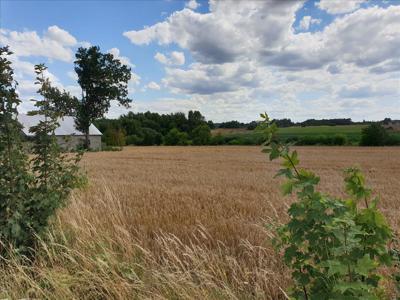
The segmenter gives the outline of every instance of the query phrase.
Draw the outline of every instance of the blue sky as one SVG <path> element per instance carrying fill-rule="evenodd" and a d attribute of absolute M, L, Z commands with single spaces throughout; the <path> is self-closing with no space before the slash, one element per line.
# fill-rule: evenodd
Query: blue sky
<path fill-rule="evenodd" d="M 235 119 L 246 121 L 256 119 L 260 111 L 270 111 L 274 117 L 289 117 L 293 119 L 348 117 L 358 120 L 367 119 L 400 118 L 400 1 L 327 0 L 315 1 L 179 1 L 94 1 L 19 1 L 1 0 L 0 21 L 1 32 L 0 43 L 9 45 L 14 52 L 13 61 L 20 87 L 19 92 L 24 102 L 21 109 L 28 110 L 31 106 L 29 99 L 36 96 L 33 81 L 33 64 L 44 62 L 49 68 L 49 76 L 57 86 L 79 96 L 79 89 L 73 75 L 73 54 L 79 46 L 98 45 L 104 52 L 109 51 L 132 66 L 133 78 L 130 84 L 130 95 L 134 100 L 133 111 L 156 111 L 165 113 L 198 109 L 209 119 L 220 121 Z M 115 117 L 128 111 L 113 104 L 108 116 Z"/>

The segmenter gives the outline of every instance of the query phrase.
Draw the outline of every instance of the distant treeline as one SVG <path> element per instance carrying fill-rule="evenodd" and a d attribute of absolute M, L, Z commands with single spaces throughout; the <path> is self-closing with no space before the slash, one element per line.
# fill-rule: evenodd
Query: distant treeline
<path fill-rule="evenodd" d="M 281 128 L 296 126 L 306 127 L 309 126 L 332 126 L 349 125 L 366 124 L 370 124 L 374 122 L 369 121 L 355 122 L 350 118 L 345 118 L 323 119 L 308 119 L 304 121 L 300 122 L 294 122 L 288 118 L 284 118 L 282 119 L 275 119 L 274 122 Z M 244 123 L 233 120 L 229 121 L 220 123 L 214 123 L 215 128 L 244 128 L 249 130 L 253 130 L 257 126 L 257 122 L 253 121 L 248 123 Z M 391 120 L 390 118 L 386 118 L 379 122 L 386 125 L 394 122 L 400 123 L 400 120 Z"/>
<path fill-rule="evenodd" d="M 210 144 L 211 136 L 211 128 L 214 128 L 214 123 L 206 121 L 203 115 L 198 111 L 189 111 L 187 115 L 183 113 L 161 114 L 149 112 L 141 113 L 135 113 L 131 112 L 116 119 L 100 119 L 94 123 L 103 134 L 103 142 L 111 146 L 136 145 L 188 145 L 192 144 L 197 145 L 203 145 Z"/>
<path fill-rule="evenodd" d="M 234 121 L 215 123 L 206 120 L 204 116 L 198 111 L 189 111 L 188 114 L 182 113 L 162 114 L 149 112 L 141 113 L 135 113 L 131 112 L 116 119 L 100 119 L 94 123 L 103 134 L 103 142 L 109 146 L 138 145 L 148 146 L 149 145 L 257 145 L 263 143 L 263 138 L 262 134 L 250 131 L 257 127 L 258 122 L 254 121 L 249 123 L 245 123 Z M 323 135 L 313 136 L 308 136 L 304 134 L 285 138 L 299 145 L 343 145 L 352 143 L 346 135 L 338 134 L 327 136 Z M 289 119 L 278 119 L 274 121 L 280 128 L 296 126 L 298 127 L 319 126 L 326 126 L 368 124 L 373 122 L 355 122 L 349 119 L 326 119 L 320 120 L 310 119 L 303 122 L 293 122 Z M 248 129 L 250 134 L 220 134 L 212 135 L 210 130 L 219 128 L 240 129 Z M 394 121 L 388 118 L 378 123 L 386 125 L 390 124 Z"/>

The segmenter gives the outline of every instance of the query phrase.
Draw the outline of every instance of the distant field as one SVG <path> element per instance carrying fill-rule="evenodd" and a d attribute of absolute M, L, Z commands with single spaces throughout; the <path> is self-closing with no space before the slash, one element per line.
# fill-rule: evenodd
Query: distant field
<path fill-rule="evenodd" d="M 281 137 L 287 138 L 291 137 L 312 136 L 318 136 L 323 135 L 328 136 L 340 134 L 346 135 L 351 142 L 358 142 L 361 137 L 361 133 L 362 129 L 368 125 L 344 125 L 342 126 L 320 126 L 298 127 L 294 127 L 280 128 L 279 133 Z"/>
<path fill-rule="evenodd" d="M 342 134 L 346 136 L 351 144 L 356 144 L 360 141 L 362 129 L 368 125 L 344 125 L 340 126 L 321 126 L 295 127 L 279 128 L 279 135 L 284 139 L 292 138 L 296 137 L 298 138 L 306 136 L 332 136 Z M 212 134 L 215 135 L 220 134 L 224 136 L 236 136 L 241 137 L 245 136 L 248 138 L 256 139 L 261 135 L 257 132 L 244 129 L 226 129 L 225 128 L 212 130 Z"/>
<path fill-rule="evenodd" d="M 224 299 L 261 299 L 280 300 L 286 299 L 282 291 L 290 285 L 290 271 L 282 264 L 282 259 L 271 246 L 272 231 L 264 225 L 287 220 L 287 208 L 293 199 L 282 197 L 279 185 L 281 181 L 272 177 L 280 167 L 277 162 L 270 163 L 259 147 L 205 147 L 125 147 L 122 152 L 102 152 L 85 154 L 82 164 L 88 174 L 90 185 L 87 190 L 75 192 L 71 202 L 59 215 L 52 230 L 52 237 L 45 244 L 34 265 L 25 267 L 9 264 L 3 269 L 0 295 L 9 299 Z M 368 183 L 382 199 L 380 206 L 393 228 L 400 229 L 400 213 L 399 208 L 400 148 L 336 147 L 297 147 L 301 161 L 301 166 L 311 169 L 321 176 L 321 190 L 337 196 L 343 195 L 342 169 L 356 164 L 365 172 Z"/>

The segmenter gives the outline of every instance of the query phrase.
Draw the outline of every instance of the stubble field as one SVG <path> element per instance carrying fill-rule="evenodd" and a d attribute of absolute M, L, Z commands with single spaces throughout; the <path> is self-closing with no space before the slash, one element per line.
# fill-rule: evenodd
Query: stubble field
<path fill-rule="evenodd" d="M 268 161 L 258 147 L 127 147 L 121 152 L 87 153 L 81 165 L 87 170 L 90 183 L 86 190 L 75 192 L 68 206 L 61 211 L 47 239 L 42 242 L 39 258 L 33 265 L 24 267 L 15 260 L 8 261 L 7 268 L 1 270 L 2 281 L 0 295 L 13 298 L 28 297 L 62 299 L 285 299 L 285 292 L 290 282 L 290 273 L 281 263 L 270 242 L 273 232 L 269 225 L 285 222 L 287 207 L 294 198 L 283 198 L 279 188 L 280 180 L 272 178 L 280 165 Z M 321 177 L 320 190 L 343 197 L 342 169 L 356 164 L 363 170 L 369 183 L 382 198 L 381 207 L 393 228 L 400 229 L 400 148 L 320 147 L 297 147 L 302 167 L 309 168 Z"/>

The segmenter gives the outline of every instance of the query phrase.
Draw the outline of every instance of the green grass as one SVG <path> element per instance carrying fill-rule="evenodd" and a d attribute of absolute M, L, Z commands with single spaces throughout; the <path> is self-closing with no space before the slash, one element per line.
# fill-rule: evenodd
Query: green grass
<path fill-rule="evenodd" d="M 295 127 L 279 128 L 279 135 L 284 139 L 296 137 L 299 138 L 305 136 L 314 136 L 312 137 L 321 136 L 333 136 L 338 134 L 342 134 L 346 136 L 351 143 L 358 143 L 361 138 L 361 133 L 362 129 L 368 125 L 343 125 L 341 126 L 319 126 L 299 127 Z"/>
<path fill-rule="evenodd" d="M 305 140 L 314 140 L 318 144 L 324 145 L 330 143 L 320 142 L 321 141 L 332 140 L 336 135 L 345 136 L 347 139 L 346 145 L 359 145 L 361 138 L 362 129 L 369 125 L 339 125 L 337 126 L 317 126 L 299 127 L 301 126 L 294 127 L 280 128 L 278 134 L 282 141 L 293 140 L 299 141 L 300 139 Z M 260 145 L 263 141 L 263 134 L 254 130 L 252 131 L 240 129 L 227 129 L 226 132 L 220 130 L 213 133 L 214 139 L 218 134 L 223 142 L 222 144 L 239 145 Z M 394 132 L 388 131 L 389 135 L 392 137 L 392 141 L 395 141 L 397 146 L 400 142 L 400 132 Z M 305 145 L 315 145 L 311 144 L 305 143 Z M 298 142 L 296 143 L 300 144 L 302 143 Z"/>
<path fill-rule="evenodd" d="M 336 135 L 345 135 L 347 139 L 350 144 L 357 145 L 361 138 L 361 130 L 368 125 L 343 125 L 341 126 L 321 126 L 295 127 L 279 128 L 279 136 L 284 140 L 296 138 L 307 137 L 319 137 L 323 136 L 328 137 L 332 137 Z M 262 142 L 262 134 L 256 131 L 254 131 L 234 130 L 228 133 L 221 133 L 225 139 L 233 140 L 232 144 L 238 143 L 242 145 L 244 140 L 244 144 L 258 144 Z"/>

